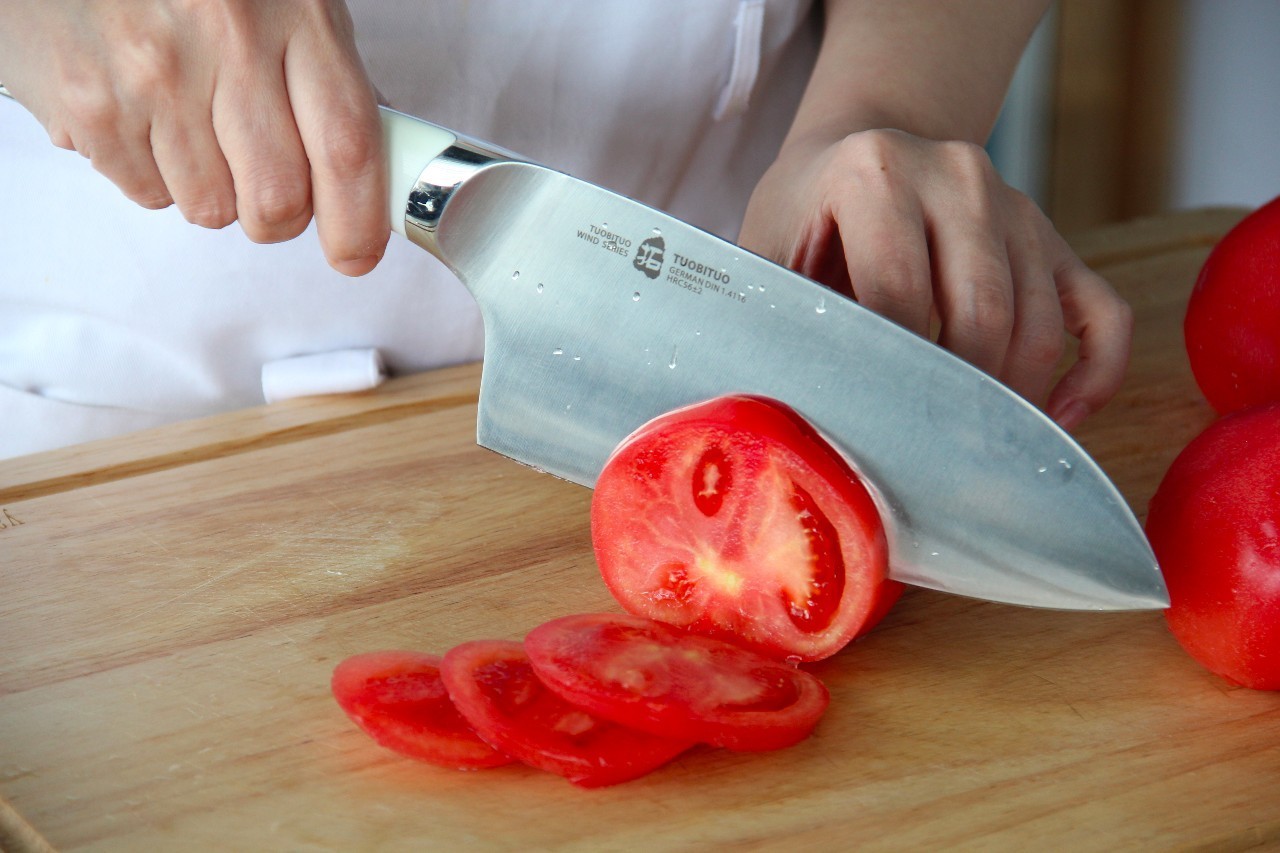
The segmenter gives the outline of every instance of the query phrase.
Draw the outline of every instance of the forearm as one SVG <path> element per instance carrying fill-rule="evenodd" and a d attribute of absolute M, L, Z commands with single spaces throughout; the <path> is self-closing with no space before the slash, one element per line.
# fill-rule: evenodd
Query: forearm
<path fill-rule="evenodd" d="M 831 141 L 858 131 L 876 128 L 897 128 L 927 139 L 984 142 L 994 123 L 1016 65 L 1034 29 L 1050 4 L 1047 0 L 826 0 L 823 42 L 813 74 L 789 134 L 787 144 L 809 139 Z"/>

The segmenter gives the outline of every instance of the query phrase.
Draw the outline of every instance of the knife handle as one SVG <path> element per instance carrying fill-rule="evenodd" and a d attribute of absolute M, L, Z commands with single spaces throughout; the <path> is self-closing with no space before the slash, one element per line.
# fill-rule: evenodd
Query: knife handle
<path fill-rule="evenodd" d="M 405 221 L 409 198 L 427 164 L 454 145 L 457 140 L 456 135 L 443 128 L 385 107 L 380 107 L 384 150 L 388 168 L 388 201 L 392 231 L 406 237 Z"/>

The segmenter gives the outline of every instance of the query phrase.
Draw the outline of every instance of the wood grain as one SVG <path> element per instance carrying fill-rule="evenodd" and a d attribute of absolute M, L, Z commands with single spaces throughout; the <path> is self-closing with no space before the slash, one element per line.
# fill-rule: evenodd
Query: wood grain
<path fill-rule="evenodd" d="M 62 850 L 517 850 L 1238 849 L 1280 843 L 1280 695 L 1237 689 L 1199 668 L 1173 642 L 1159 615 L 1040 612 L 912 590 L 874 633 L 816 669 L 831 687 L 834 704 L 813 738 L 790 750 L 756 756 L 699 750 L 641 781 L 590 793 L 521 766 L 471 773 L 440 770 L 392 756 L 354 730 L 327 694 L 328 672 L 346 655 L 378 648 L 438 649 L 479 637 L 517 638 L 544 619 L 576 611 L 616 609 L 595 571 L 587 526 L 590 492 L 512 463 L 473 444 L 476 366 L 396 380 L 374 394 L 285 404 L 0 464 L 0 508 L 17 521 L 0 529 L 0 793 L 29 825 Z M 1186 369 L 1179 330 L 1186 295 L 1209 246 L 1241 213 L 1211 210 L 1082 235 L 1075 243 L 1131 301 L 1139 319 L 1131 378 L 1117 401 L 1088 424 L 1080 436 L 1140 514 L 1174 453 L 1211 418 Z"/>

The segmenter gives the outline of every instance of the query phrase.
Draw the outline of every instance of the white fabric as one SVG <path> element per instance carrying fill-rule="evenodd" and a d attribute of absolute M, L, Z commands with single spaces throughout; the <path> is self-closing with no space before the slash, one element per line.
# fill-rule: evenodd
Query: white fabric
<path fill-rule="evenodd" d="M 292 242 L 267 246 L 251 244 L 236 225 L 214 232 L 188 225 L 177 210 L 146 211 L 133 205 L 77 155 L 52 147 L 39 124 L 17 104 L 0 100 L 0 458 L 263 402 L 263 367 L 292 357 L 348 350 L 379 350 L 393 375 L 481 357 L 483 340 L 480 316 L 469 294 L 436 259 L 394 234 L 383 263 L 369 276 L 349 280 L 326 267 L 313 228 Z M 806 0 L 520 0 L 351 0 L 359 48 L 375 83 L 392 106 L 632 196 L 729 238 L 735 236 L 748 196 L 784 135 L 815 56 L 818 32 Z"/>

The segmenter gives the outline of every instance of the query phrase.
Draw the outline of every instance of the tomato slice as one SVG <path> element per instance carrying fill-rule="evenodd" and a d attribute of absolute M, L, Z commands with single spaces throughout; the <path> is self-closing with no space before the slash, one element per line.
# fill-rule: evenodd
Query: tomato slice
<path fill-rule="evenodd" d="M 667 622 L 695 632 L 743 642 L 772 657 L 816 660 L 832 655 L 880 620 L 901 593 L 901 585 L 889 579 L 886 535 L 872 496 L 844 458 L 795 411 L 776 401 L 742 395 L 723 397 L 668 413 L 647 423 L 620 444 L 597 479 L 591 512 L 593 544 L 603 578 L 616 599 L 628 612 Z"/>
<path fill-rule="evenodd" d="M 791 746 L 809 735 L 829 704 L 829 693 L 817 677 L 723 640 L 684 632 L 664 623 L 632 615 L 584 614 L 560 618 L 537 627 L 526 638 L 524 645 L 538 677 L 567 700 L 604 718 L 638 729 L 738 750 L 767 750 Z"/>
<path fill-rule="evenodd" d="M 394 650 L 365 653 L 348 658 L 335 667 L 331 681 L 332 692 L 339 705 L 354 722 L 380 745 L 406 756 L 441 766 L 459 769 L 489 768 L 511 763 L 514 759 L 495 750 L 481 739 L 458 712 L 449 698 L 440 674 L 441 657 L 414 652 Z"/>
<path fill-rule="evenodd" d="M 573 705 L 545 687 L 533 669 L 522 645 L 516 642 L 476 641 L 457 646 L 444 655 L 442 673 L 449 693 L 461 713 L 488 743 L 531 766 L 558 774 L 583 787 L 602 787 L 638 778 L 663 765 L 693 746 L 694 742 L 649 734 L 616 724 Z"/>

